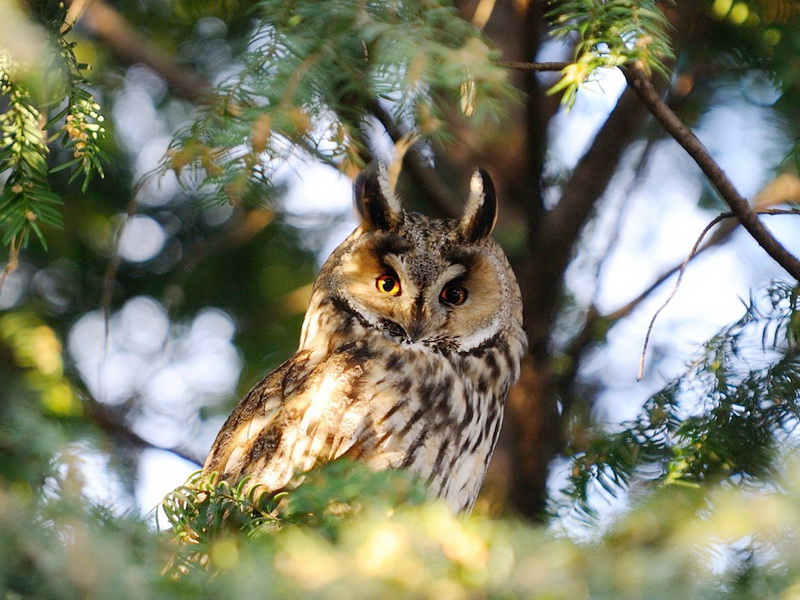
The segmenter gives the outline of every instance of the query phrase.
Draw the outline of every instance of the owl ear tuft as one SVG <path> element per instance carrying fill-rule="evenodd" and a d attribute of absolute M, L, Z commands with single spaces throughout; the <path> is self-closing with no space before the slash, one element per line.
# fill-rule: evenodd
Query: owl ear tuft
<path fill-rule="evenodd" d="M 470 192 L 464 214 L 460 221 L 458 227 L 461 235 L 467 242 L 473 242 L 488 237 L 493 230 L 497 219 L 497 203 L 494 185 L 489 173 L 482 169 L 476 169 L 470 181 Z"/>
<path fill-rule="evenodd" d="M 354 187 L 354 205 L 362 226 L 367 230 L 382 230 L 387 231 L 397 227 L 403 220 L 403 210 L 399 200 L 393 191 L 388 176 L 386 166 L 380 162 L 372 162 L 356 179 Z"/>

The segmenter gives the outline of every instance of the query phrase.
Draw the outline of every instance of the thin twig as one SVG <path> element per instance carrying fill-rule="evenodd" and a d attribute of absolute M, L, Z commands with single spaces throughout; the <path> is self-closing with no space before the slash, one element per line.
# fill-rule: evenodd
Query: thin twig
<path fill-rule="evenodd" d="M 794 278 L 800 282 L 800 261 L 783 246 L 769 231 L 745 198 L 741 196 L 732 183 L 696 136 L 666 104 L 655 88 L 641 65 L 637 63 L 623 71 L 629 83 L 652 114 L 664 128 L 691 156 L 731 209 L 733 214 L 756 241 L 770 256 Z"/>
<path fill-rule="evenodd" d="M 16 238 L 11 241 L 9 248 L 9 255 L 8 260 L 1 273 L 0 274 L 0 294 L 1 294 L 8 276 L 17 270 L 19 263 L 19 254 L 21 243 L 16 240 Z"/>
<path fill-rule="evenodd" d="M 667 280 L 680 270 L 681 264 L 674 266 L 663 272 L 644 290 L 635 298 L 616 310 L 601 317 L 603 319 L 613 324 L 619 321 L 630 314 L 634 310 Z M 737 224 L 732 227 L 720 227 L 709 240 L 692 255 L 692 261 L 708 250 L 725 242 L 728 238 L 736 229 Z"/>
<path fill-rule="evenodd" d="M 641 355 L 639 369 L 637 376 L 637 381 L 642 380 L 647 350 L 651 335 L 655 322 L 659 315 L 667 306 L 672 300 L 677 292 L 688 264 L 695 255 L 700 245 L 707 234 L 714 226 L 725 219 L 738 217 L 732 210 L 721 214 L 714 218 L 703 230 L 698 238 L 678 271 L 678 276 L 670 293 L 662 305 L 657 309 L 652 318 L 648 327 Z M 800 209 L 765 209 L 761 210 L 753 210 L 754 214 L 773 215 L 800 215 Z"/>
<path fill-rule="evenodd" d="M 497 65 L 504 67 L 519 70 L 523 70 L 541 72 L 556 72 L 561 71 L 573 63 L 567 62 L 531 62 L 509 61 L 498 61 Z"/>
<path fill-rule="evenodd" d="M 755 197 L 753 207 L 757 212 L 764 211 L 773 206 L 800 199 L 800 178 L 787 174 L 781 174 L 763 188 Z M 680 263 L 663 272 L 643 291 L 635 298 L 613 312 L 597 317 L 612 324 L 627 316 L 643 302 L 653 292 L 680 269 Z M 693 260 L 708 250 L 725 243 L 733 232 L 740 226 L 739 221 L 724 223 L 724 224 L 715 230 L 712 236 L 697 250 L 692 259 Z"/>

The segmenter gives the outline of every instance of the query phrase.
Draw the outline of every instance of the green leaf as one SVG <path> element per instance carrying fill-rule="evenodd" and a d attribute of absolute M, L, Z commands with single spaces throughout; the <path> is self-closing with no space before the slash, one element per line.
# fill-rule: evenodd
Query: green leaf
<path fill-rule="evenodd" d="M 46 252 L 48 250 L 48 246 L 45 237 L 42 232 L 35 220 L 29 220 L 29 227 L 33 230 Z"/>
<path fill-rule="evenodd" d="M 50 173 L 56 173 L 66 169 L 68 169 L 82 162 L 82 158 L 76 158 L 72 160 L 58 165 L 50 169 Z"/>

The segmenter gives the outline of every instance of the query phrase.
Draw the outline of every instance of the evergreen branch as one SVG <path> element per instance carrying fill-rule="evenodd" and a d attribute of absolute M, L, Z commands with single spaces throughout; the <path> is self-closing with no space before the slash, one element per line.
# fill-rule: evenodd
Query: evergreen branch
<path fill-rule="evenodd" d="M 268 186 L 275 163 L 292 155 L 310 156 L 345 169 L 351 164 L 361 168 L 368 144 L 358 128 L 380 99 L 391 99 L 391 113 L 395 123 L 414 122 L 426 137 L 448 136 L 446 116 L 461 109 L 463 116 L 475 122 L 498 116 L 514 96 L 506 71 L 496 64 L 496 52 L 488 47 L 477 28 L 463 20 L 448 2 L 407 0 L 389 4 L 331 0 L 321 11 L 318 2 L 307 0 L 293 3 L 290 9 L 279 0 L 263 0 L 258 4 L 262 18 L 239 73 L 216 91 L 217 103 L 173 144 L 165 167 L 179 171 L 188 166 L 201 172 L 203 184 L 221 199 L 262 202 L 275 192 Z"/>
<path fill-rule="evenodd" d="M 73 52 L 74 44 L 66 42 L 64 36 L 68 29 L 63 27 L 66 11 L 62 3 L 43 2 L 30 4 L 31 16 L 44 25 L 52 51 L 45 54 L 49 63 L 43 66 L 43 98 L 34 99 L 22 81 L 25 74 L 8 49 L 0 47 L 0 95 L 7 97 L 8 110 L 0 116 L 0 173 L 8 173 L 0 198 L 0 228 L 2 244 L 11 248 L 11 264 L 18 249 L 27 245 L 32 234 L 43 246 L 48 247 L 40 224 L 62 227 L 61 200 L 50 188 L 48 177 L 52 173 L 66 169 L 73 169 L 70 181 L 82 175 L 84 191 L 93 175 L 103 176 L 102 163 L 106 156 L 99 145 L 104 133 L 99 107 L 86 87 L 81 71 L 86 65 L 79 64 Z M 63 146 L 72 150 L 73 159 L 49 169 L 47 162 L 49 152 L 46 130 L 63 119 Z M 44 115 L 53 109 L 57 109 L 47 123 Z"/>
<path fill-rule="evenodd" d="M 42 128 L 46 130 L 61 122 L 59 129 L 63 132 L 62 141 L 63 146 L 72 151 L 73 159 L 54 168 L 49 172 L 72 168 L 70 183 L 82 175 L 82 188 L 84 192 L 93 176 L 104 177 L 102 164 L 108 157 L 99 145 L 105 135 L 104 118 L 82 72 L 91 67 L 78 61 L 74 51 L 76 43 L 67 41 L 65 37 L 71 30 L 71 24 L 67 23 L 67 8 L 63 2 L 42 2 L 31 5 L 31 16 L 44 26 L 51 50 L 49 64 L 44 65 L 44 86 L 47 92 L 41 107 L 43 112 L 58 109 Z"/>
<path fill-rule="evenodd" d="M 185 484 L 166 495 L 161 506 L 171 528 L 170 535 L 178 543 L 170 563 L 165 571 L 180 577 L 193 570 L 214 570 L 208 559 L 215 542 L 235 534 L 253 540 L 291 525 L 301 525 L 314 530 L 331 540 L 338 540 L 354 517 L 376 509 L 382 516 L 399 505 L 411 506 L 424 503 L 426 496 L 419 482 L 410 473 L 400 470 L 374 471 L 359 462 L 341 458 L 307 472 L 303 477 L 303 484 L 290 490 L 268 491 L 260 484 L 252 485 L 249 476 L 232 483 L 221 479 L 216 472 L 197 472 L 191 475 Z"/>
<path fill-rule="evenodd" d="M 105 135 L 104 117 L 100 112 L 100 107 L 88 88 L 88 84 L 81 71 L 90 67 L 77 61 L 74 51 L 75 43 L 67 42 L 64 36 L 72 29 L 66 23 L 66 10 L 62 7 L 57 19 L 50 23 L 48 30 L 51 44 L 55 50 L 55 55 L 50 72 L 54 72 L 63 85 L 61 89 L 56 88 L 49 101 L 54 107 L 66 101 L 66 107 L 50 119 L 45 129 L 59 121 L 63 117 L 64 121 L 60 128 L 63 132 L 62 145 L 73 152 L 73 160 L 51 169 L 51 173 L 67 168 L 73 168 L 70 183 L 82 175 L 83 179 L 81 189 L 85 192 L 93 176 L 104 177 L 102 163 L 107 161 L 108 157 L 99 144 Z"/>
<path fill-rule="evenodd" d="M 598 68 L 611 68 L 633 63 L 640 64 L 647 73 L 656 72 L 666 76 L 668 70 L 665 62 L 675 58 L 668 33 L 670 25 L 654 0 L 562 0 L 547 15 L 553 27 L 551 34 L 556 38 L 577 37 L 574 62 L 564 68 L 562 79 L 549 89 L 549 93 L 563 92 L 562 102 L 568 105 L 572 104 L 581 85 L 593 76 Z"/>
<path fill-rule="evenodd" d="M 800 304 L 797 287 L 775 282 L 764 294 L 767 301 L 751 299 L 742 318 L 706 342 L 704 353 L 688 367 L 686 372 L 648 400 L 636 418 L 624 424 L 621 432 L 609 434 L 598 432 L 573 455 L 573 471 L 560 510 L 574 511 L 585 517 L 592 515 L 589 498 L 592 486 L 598 485 L 613 496 L 637 481 L 671 485 L 695 485 L 702 481 L 724 480 L 743 483 L 756 481 L 775 473 L 776 448 L 790 440 L 800 415 L 800 350 L 797 324 Z"/>
<path fill-rule="evenodd" d="M 14 79 L 17 70 L 8 51 L 0 47 L 0 94 L 8 98 L 9 108 L 0 118 L 0 173 L 7 171 L 8 175 L 0 195 L 0 229 L 2 233 L 2 244 L 13 248 L 26 247 L 32 232 L 38 237 L 42 244 L 47 246 L 41 231 L 36 223 L 37 219 L 56 227 L 61 227 L 61 214 L 52 207 L 60 203 L 60 199 L 51 192 L 47 180 L 48 172 L 46 157 L 49 152 L 41 125 L 43 120 L 28 91 Z"/>

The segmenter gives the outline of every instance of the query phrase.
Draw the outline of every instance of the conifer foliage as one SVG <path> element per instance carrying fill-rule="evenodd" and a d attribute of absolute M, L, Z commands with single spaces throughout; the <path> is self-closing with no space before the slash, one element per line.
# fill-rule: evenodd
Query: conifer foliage
<path fill-rule="evenodd" d="M 293 155 L 310 157 L 347 169 L 347 162 L 361 167 L 369 150 L 361 125 L 374 106 L 381 103 L 414 135 L 430 138 L 447 135 L 453 106 L 459 106 L 461 115 L 478 124 L 499 117 L 515 95 L 506 70 L 496 64 L 499 56 L 477 29 L 459 17 L 451 3 L 438 0 L 374 2 L 300 0 L 292 3 L 263 0 L 256 5 L 260 19 L 235 72 L 216 89 L 211 108 L 175 141 L 165 166 L 179 171 L 188 165 L 199 167 L 202 183 L 222 201 L 251 201 L 272 194 L 270 179 L 277 164 Z"/>
<path fill-rule="evenodd" d="M 66 169 L 71 170 L 70 182 L 80 179 L 84 191 L 94 175 L 103 176 L 103 151 L 100 146 L 105 130 L 102 124 L 104 119 L 82 73 L 89 65 L 79 63 L 74 53 L 75 42 L 66 41 L 70 26 L 65 21 L 67 13 L 64 3 L 43 2 L 31 4 L 31 18 L 40 25 L 38 42 L 44 45 L 39 66 L 20 64 L 11 48 L 0 47 L 0 93 L 7 101 L 7 109 L 0 116 L 0 171 L 6 178 L 0 198 L 0 228 L 3 245 L 15 251 L 27 245 L 32 233 L 44 247 L 48 245 L 40 224 L 62 227 L 61 198 L 51 190 L 49 179 L 51 173 Z M 48 163 L 51 142 L 56 141 L 72 156 L 56 165 Z"/>

